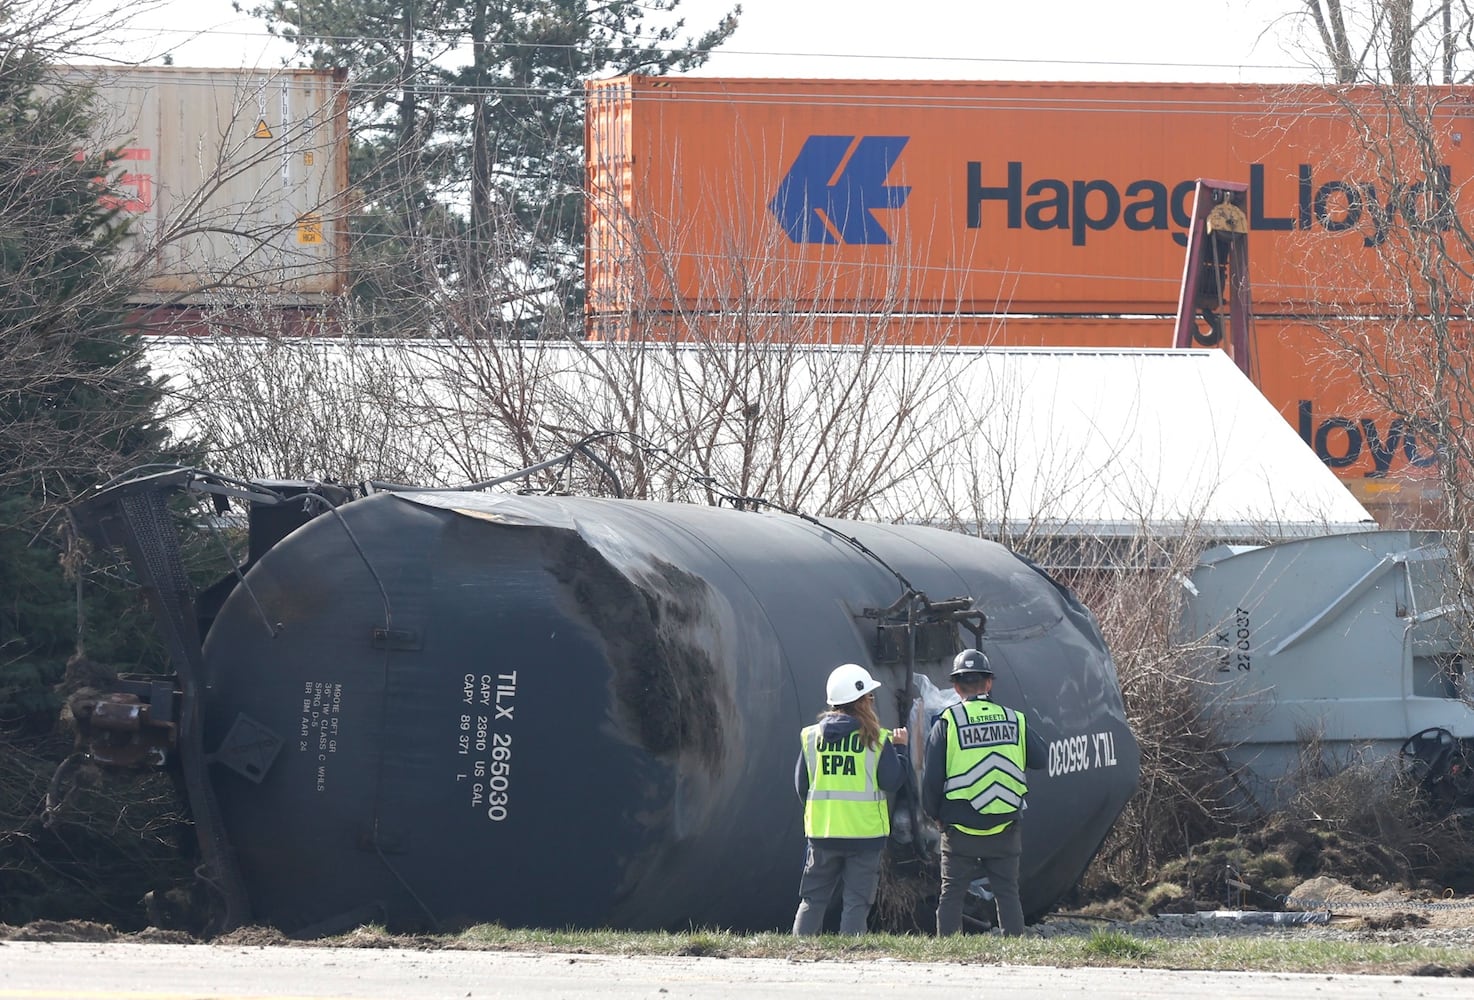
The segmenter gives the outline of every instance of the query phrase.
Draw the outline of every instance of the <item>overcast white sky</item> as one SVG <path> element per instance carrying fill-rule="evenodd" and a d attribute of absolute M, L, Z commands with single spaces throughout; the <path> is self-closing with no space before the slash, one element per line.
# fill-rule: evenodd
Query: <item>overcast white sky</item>
<path fill-rule="evenodd" d="M 1129 0 L 1117 4 L 1086 0 L 745 0 L 738 32 L 702 72 L 714 76 L 757 76 L 1273 82 L 1315 80 L 1303 47 L 1285 27 L 1284 14 L 1304 7 L 1299 0 Z M 117 36 L 114 52 L 127 58 L 156 62 L 169 50 L 176 65 L 223 67 L 279 65 L 291 50 L 268 37 L 261 21 L 233 12 L 229 0 L 164 0 L 153 10 L 138 7 L 127 30 Z M 684 0 L 680 8 L 690 26 L 708 26 L 733 5 L 727 0 Z"/>

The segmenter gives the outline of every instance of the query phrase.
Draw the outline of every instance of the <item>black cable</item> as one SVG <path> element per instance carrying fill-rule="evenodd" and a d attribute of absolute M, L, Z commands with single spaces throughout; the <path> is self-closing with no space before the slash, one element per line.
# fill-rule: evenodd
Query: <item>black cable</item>
<path fill-rule="evenodd" d="M 384 612 L 384 626 L 387 631 L 392 626 L 392 616 L 390 599 L 382 579 L 370 560 L 353 531 L 339 509 L 324 497 L 316 493 L 309 492 L 302 495 L 305 502 L 315 501 L 324 507 L 327 512 L 333 514 L 344 531 L 373 579 L 380 593 Z"/>
<path fill-rule="evenodd" d="M 275 639 L 279 633 L 275 623 L 271 621 L 254 590 L 245 578 L 240 564 L 231 551 L 213 517 L 206 511 L 203 519 L 228 561 L 239 584 L 248 594 L 266 628 L 270 638 Z"/>

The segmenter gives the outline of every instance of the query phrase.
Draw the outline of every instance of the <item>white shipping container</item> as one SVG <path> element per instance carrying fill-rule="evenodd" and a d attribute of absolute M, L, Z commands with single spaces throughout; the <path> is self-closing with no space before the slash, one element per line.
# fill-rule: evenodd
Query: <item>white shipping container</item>
<path fill-rule="evenodd" d="M 345 287 L 348 211 L 347 84 L 342 72 L 293 69 L 210 69 L 167 67 L 70 66 L 56 69 L 61 79 L 95 88 L 98 119 L 92 152 L 119 150 L 121 157 L 115 184 L 117 205 L 134 216 L 128 247 L 144 270 L 143 292 L 132 300 L 145 305 L 191 304 L 316 305 Z"/>

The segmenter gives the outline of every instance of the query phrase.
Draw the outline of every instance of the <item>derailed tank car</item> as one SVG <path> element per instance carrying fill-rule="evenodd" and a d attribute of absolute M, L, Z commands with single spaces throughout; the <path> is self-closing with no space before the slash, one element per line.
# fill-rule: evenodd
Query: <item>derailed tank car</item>
<path fill-rule="evenodd" d="M 861 662 L 886 684 L 879 701 L 883 724 L 900 725 L 923 675 L 943 689 L 952 651 L 974 641 L 965 615 L 981 608 L 1000 701 L 1029 710 L 1051 748 L 1049 771 L 1032 774 L 1022 871 L 1025 912 L 1040 916 L 1075 884 L 1137 783 L 1139 755 L 1125 718 L 1113 664 L 1089 613 L 1038 569 L 990 542 L 924 527 L 841 522 L 695 505 L 568 497 L 422 492 L 378 493 L 321 511 L 268 547 L 257 543 L 242 579 L 205 602 L 197 685 L 179 684 L 179 755 L 202 787 L 190 789 L 205 846 L 243 894 L 234 915 L 298 932 L 377 919 L 396 929 L 496 920 L 510 925 L 778 928 L 791 922 L 803 849 L 801 810 L 791 785 L 799 731 L 821 707 L 824 678 L 838 662 Z M 124 541 L 125 506 L 104 493 L 78 519 L 106 544 Z M 175 659 L 190 655 L 187 626 Z M 926 614 L 965 603 L 963 614 Z"/>

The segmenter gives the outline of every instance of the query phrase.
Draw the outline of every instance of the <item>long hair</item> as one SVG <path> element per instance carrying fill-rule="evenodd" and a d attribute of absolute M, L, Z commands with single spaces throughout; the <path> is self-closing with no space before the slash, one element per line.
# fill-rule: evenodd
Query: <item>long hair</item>
<path fill-rule="evenodd" d="M 828 714 L 845 714 L 855 719 L 859 724 L 863 744 L 870 749 L 878 748 L 881 726 L 875 711 L 873 693 L 846 705 L 834 706 L 819 714 L 818 718 L 822 720 Z"/>

